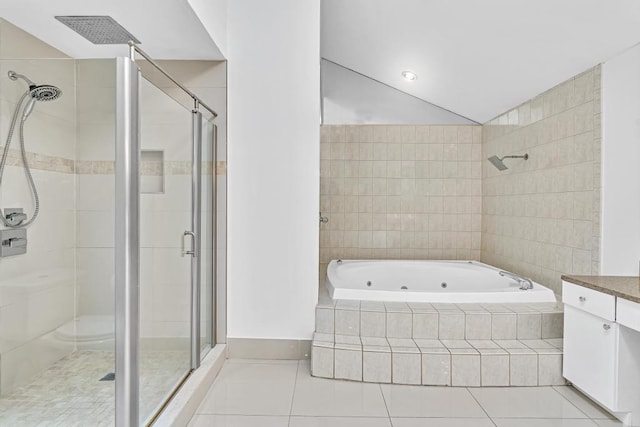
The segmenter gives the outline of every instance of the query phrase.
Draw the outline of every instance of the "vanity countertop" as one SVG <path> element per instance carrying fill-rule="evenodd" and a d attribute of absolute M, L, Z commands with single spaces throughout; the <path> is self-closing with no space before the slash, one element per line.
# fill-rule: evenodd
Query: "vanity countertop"
<path fill-rule="evenodd" d="M 621 298 L 635 302 L 640 304 L 640 277 L 636 276 L 590 276 L 562 275 L 562 280 L 585 287 Z"/>

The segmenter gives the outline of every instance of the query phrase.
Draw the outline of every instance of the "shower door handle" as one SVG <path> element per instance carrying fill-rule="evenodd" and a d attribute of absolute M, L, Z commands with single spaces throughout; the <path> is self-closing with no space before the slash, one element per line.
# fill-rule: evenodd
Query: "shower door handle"
<path fill-rule="evenodd" d="M 193 257 L 197 256 L 195 248 L 195 245 L 196 237 L 194 233 L 190 231 L 184 231 L 183 235 L 182 236 L 182 256 L 189 255 Z M 186 250 L 185 239 L 186 236 L 191 236 L 192 240 L 191 238 L 190 250 Z"/>

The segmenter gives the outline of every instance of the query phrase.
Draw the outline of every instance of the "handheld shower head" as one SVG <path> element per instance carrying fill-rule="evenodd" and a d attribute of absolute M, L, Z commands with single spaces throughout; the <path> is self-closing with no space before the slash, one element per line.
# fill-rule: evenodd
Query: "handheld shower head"
<path fill-rule="evenodd" d="M 35 101 L 49 101 L 57 99 L 61 96 L 62 92 L 58 87 L 51 85 L 37 85 L 27 77 L 12 70 L 8 72 L 8 77 L 15 82 L 18 78 L 24 80 L 29 86 L 29 95 L 30 97 L 23 111 L 22 121 L 26 120 L 33 110 Z"/>
<path fill-rule="evenodd" d="M 528 154 L 523 154 L 525 155 L 517 155 L 505 156 L 501 158 L 500 158 L 496 156 L 495 155 L 488 158 L 488 159 L 493 165 L 495 167 L 500 171 L 503 171 L 509 168 L 504 164 L 503 160 L 509 158 L 520 158 L 526 160 L 529 158 Z"/>
<path fill-rule="evenodd" d="M 24 122 L 26 120 L 33 110 L 36 100 L 36 98 L 30 97 L 23 111 L 22 119 L 20 119 Z"/>
<path fill-rule="evenodd" d="M 22 122 L 26 120 L 33 110 L 36 101 L 51 101 L 57 99 L 62 93 L 60 89 L 54 86 L 46 85 L 32 87 L 29 93 L 30 97 L 23 111 Z"/>
<path fill-rule="evenodd" d="M 32 98 L 38 101 L 51 101 L 56 99 L 61 96 L 62 92 L 58 87 L 51 85 L 41 85 L 30 87 L 30 94 Z"/>

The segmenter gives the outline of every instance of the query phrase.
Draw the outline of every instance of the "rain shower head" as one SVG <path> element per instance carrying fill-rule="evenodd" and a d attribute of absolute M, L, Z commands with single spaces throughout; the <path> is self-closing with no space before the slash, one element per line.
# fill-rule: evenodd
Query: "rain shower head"
<path fill-rule="evenodd" d="M 509 168 L 504 164 L 503 160 L 509 158 L 520 158 L 526 160 L 529 158 L 528 154 L 523 154 L 525 155 L 519 155 L 505 156 L 501 158 L 500 158 L 496 156 L 495 155 L 488 158 L 488 159 L 499 171 L 503 171 Z"/>
<path fill-rule="evenodd" d="M 141 42 L 114 19 L 109 16 L 55 16 L 55 19 L 62 23 L 94 44 L 127 44 L 130 40 L 139 45 Z"/>

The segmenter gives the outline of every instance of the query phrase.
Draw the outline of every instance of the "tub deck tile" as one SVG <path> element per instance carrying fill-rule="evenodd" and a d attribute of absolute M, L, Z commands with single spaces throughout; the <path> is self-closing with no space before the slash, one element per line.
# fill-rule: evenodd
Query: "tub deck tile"
<path fill-rule="evenodd" d="M 563 314 L 557 303 L 509 304 L 510 308 L 503 304 L 435 304 L 383 302 L 369 301 L 342 303 L 340 299 L 333 308 L 318 304 L 316 310 L 317 332 L 345 334 L 345 335 L 380 336 L 395 338 L 456 339 L 491 339 L 495 340 L 516 339 L 548 339 L 561 338 L 563 331 Z M 479 306 L 484 310 L 475 312 Z M 532 308 L 539 307 L 539 311 Z M 466 312 L 459 308 L 464 307 Z"/>
<path fill-rule="evenodd" d="M 318 304 L 316 314 L 319 324 L 312 343 L 312 374 L 319 377 L 381 383 L 464 386 L 529 386 L 565 384 L 562 374 L 562 326 L 563 312 L 561 303 L 476 304 L 416 303 L 338 300 L 331 304 L 325 301 Z M 330 324 L 333 317 L 333 331 Z"/>
<path fill-rule="evenodd" d="M 312 345 L 312 375 L 327 378 L 347 379 L 357 381 L 383 383 L 462 386 L 468 387 L 561 385 L 565 384 L 562 374 L 562 352 L 560 339 L 544 340 L 446 340 L 374 337 L 362 337 L 316 333 Z"/>
<path fill-rule="evenodd" d="M 446 348 L 442 341 L 435 339 L 414 339 L 414 341 L 418 347 L 422 350 L 423 349 Z"/>
<path fill-rule="evenodd" d="M 427 303 L 413 302 L 409 302 L 408 304 L 413 313 L 436 313 L 437 311 L 432 304 Z"/>

